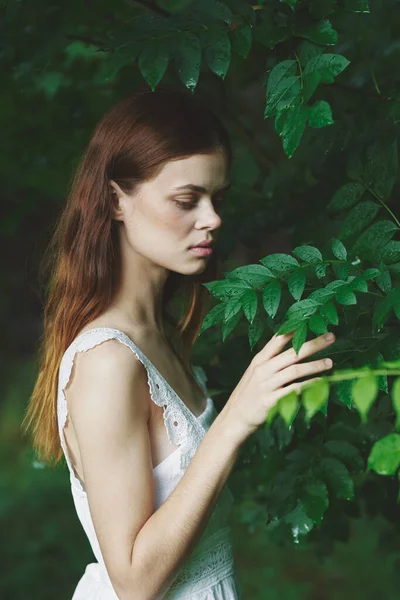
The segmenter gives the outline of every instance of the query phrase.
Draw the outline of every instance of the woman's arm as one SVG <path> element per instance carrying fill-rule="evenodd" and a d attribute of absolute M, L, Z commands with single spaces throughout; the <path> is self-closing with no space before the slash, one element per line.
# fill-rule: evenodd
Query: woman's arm
<path fill-rule="evenodd" d="M 69 410 L 78 441 L 85 485 L 92 518 L 103 557 L 113 586 L 120 600 L 152 600 L 163 597 L 176 578 L 207 525 L 215 505 L 235 462 L 241 443 L 224 426 L 224 417 L 219 414 L 204 437 L 181 480 L 164 503 L 154 512 L 154 483 L 148 427 L 149 412 L 147 374 L 143 366 L 131 350 L 117 340 L 110 339 L 83 353 L 77 353 L 73 372 L 67 391 Z"/>
<path fill-rule="evenodd" d="M 224 434 L 223 416 L 218 415 L 201 442 L 181 480 L 167 499 L 149 519 L 138 533 L 132 552 L 132 565 L 136 565 L 140 586 L 145 592 L 137 597 L 145 599 L 162 598 L 178 574 L 185 560 L 193 550 L 208 522 L 217 501 L 236 461 L 239 445 Z M 126 598 L 137 598 L 127 593 Z"/>

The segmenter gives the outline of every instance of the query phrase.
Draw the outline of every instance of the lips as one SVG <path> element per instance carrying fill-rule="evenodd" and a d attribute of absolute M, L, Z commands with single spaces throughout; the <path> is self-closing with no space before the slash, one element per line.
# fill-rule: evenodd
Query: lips
<path fill-rule="evenodd" d="M 212 243 L 214 242 L 202 242 L 195 246 L 191 246 L 191 248 L 212 248 L 214 244 Z"/>
<path fill-rule="evenodd" d="M 211 247 L 207 247 L 196 246 L 198 247 L 193 247 L 188 250 L 192 252 L 192 253 L 202 257 L 209 256 L 213 251 Z"/>

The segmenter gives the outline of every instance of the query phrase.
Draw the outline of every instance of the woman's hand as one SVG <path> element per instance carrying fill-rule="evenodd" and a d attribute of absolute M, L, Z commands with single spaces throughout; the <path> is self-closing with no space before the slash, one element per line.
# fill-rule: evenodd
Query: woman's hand
<path fill-rule="evenodd" d="M 302 363 L 302 360 L 327 347 L 335 341 L 335 336 L 331 333 L 320 336 L 303 344 L 297 356 L 293 347 L 281 353 L 285 346 L 293 336 L 294 332 L 282 335 L 274 335 L 261 351 L 255 355 L 223 409 L 225 420 L 225 426 L 233 435 L 237 436 L 240 443 L 244 441 L 264 423 L 270 410 L 278 401 L 282 397 L 292 391 L 300 391 L 305 384 L 320 378 L 316 377 L 300 382 L 292 382 L 300 378 L 324 371 L 332 367 L 332 359 L 323 359 Z"/>

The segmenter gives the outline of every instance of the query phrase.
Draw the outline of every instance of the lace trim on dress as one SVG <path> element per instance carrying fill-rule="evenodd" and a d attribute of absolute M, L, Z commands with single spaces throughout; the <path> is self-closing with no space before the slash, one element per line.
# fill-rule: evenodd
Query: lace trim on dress
<path fill-rule="evenodd" d="M 64 436 L 64 429 L 68 414 L 68 410 L 64 390 L 70 378 L 76 352 L 84 352 L 104 341 L 111 339 L 116 339 L 130 348 L 145 367 L 147 372 L 147 381 L 151 398 L 154 403 L 163 409 L 164 422 L 170 443 L 182 447 L 182 451 L 180 455 L 180 469 L 183 473 L 188 466 L 206 432 L 198 419 L 188 408 L 153 364 L 127 335 L 118 329 L 106 327 L 99 327 L 90 329 L 77 336 L 66 350 L 60 362 L 57 407 L 58 422 L 60 441 L 72 479 L 77 489 L 82 495 L 86 495 L 83 485 L 77 476 L 69 458 Z M 207 406 L 204 412 L 213 404 L 207 402 Z"/>
<path fill-rule="evenodd" d="M 206 543 L 200 544 L 195 550 L 178 575 L 169 589 L 170 593 L 188 583 L 193 592 L 201 584 L 208 581 L 218 581 L 224 577 L 234 573 L 234 562 L 232 549 L 231 530 L 229 526 L 222 528 L 212 535 L 206 537 Z"/>

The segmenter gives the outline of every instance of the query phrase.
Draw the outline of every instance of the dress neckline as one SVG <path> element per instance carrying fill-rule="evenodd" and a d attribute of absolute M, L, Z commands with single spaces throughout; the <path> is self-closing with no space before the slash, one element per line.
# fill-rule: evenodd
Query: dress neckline
<path fill-rule="evenodd" d="M 212 401 L 211 397 L 206 397 L 206 407 L 200 415 L 196 416 L 177 393 L 174 389 L 165 378 L 159 371 L 152 361 L 148 358 L 140 348 L 126 333 L 116 328 L 108 327 L 102 326 L 104 327 L 97 327 L 89 329 L 83 332 L 74 338 L 73 343 L 74 343 L 84 335 L 94 331 L 103 330 L 107 330 L 117 332 L 121 334 L 127 338 L 141 353 L 148 363 L 150 363 L 157 374 L 163 382 L 176 397 L 183 406 L 187 409 L 194 419 L 201 420 L 207 413 Z"/>

